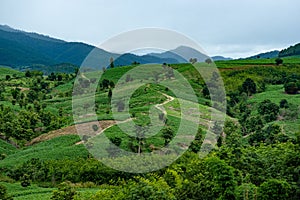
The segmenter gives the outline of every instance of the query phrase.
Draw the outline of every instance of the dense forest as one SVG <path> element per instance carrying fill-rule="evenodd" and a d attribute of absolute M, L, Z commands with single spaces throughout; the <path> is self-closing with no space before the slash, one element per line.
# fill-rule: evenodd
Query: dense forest
<path fill-rule="evenodd" d="M 130 114 L 136 125 L 135 136 L 126 135 L 113 121 L 111 98 L 118 80 L 127 72 L 138 65 L 104 69 L 102 78 L 98 81 L 92 71 L 79 71 L 76 67 L 72 73 L 54 72 L 47 74 L 37 70 L 18 71 L 5 67 L 0 68 L 0 188 L 0 199 L 210 199 L 261 199 L 288 200 L 299 199 L 300 193 L 300 93 L 300 60 L 296 57 L 287 57 L 280 60 L 270 59 L 219 61 L 215 63 L 219 68 L 221 77 L 225 85 L 227 106 L 225 126 L 213 125 L 213 129 L 218 129 L 221 133 L 213 150 L 203 158 L 199 156 L 201 147 L 209 127 L 208 111 L 212 109 L 210 91 L 207 85 L 191 64 L 163 64 L 160 73 L 151 73 L 151 68 L 145 79 L 153 79 L 156 83 L 146 84 L 135 91 L 129 103 Z M 187 148 L 185 153 L 169 166 L 149 173 L 132 173 L 119 171 L 108 167 L 94 157 L 88 150 L 88 138 L 81 138 L 76 134 L 72 112 L 72 94 L 79 92 L 72 89 L 77 75 L 78 84 L 85 88 L 92 84 L 97 84 L 95 112 L 98 120 L 105 128 L 101 134 L 105 134 L 113 145 L 108 146 L 105 153 L 112 159 L 120 152 L 114 146 L 133 153 L 151 152 L 167 146 L 175 136 L 180 118 L 179 98 L 168 88 L 159 84 L 165 78 L 173 80 L 175 70 L 181 73 L 188 81 L 197 95 L 197 102 L 190 103 L 199 106 L 201 111 L 200 124 L 191 145 L 187 147 L 178 142 L 178 148 Z M 167 114 L 158 116 L 166 124 L 156 135 L 142 140 L 139 135 L 145 126 L 151 121 L 148 115 L 150 107 L 162 103 Z M 121 159 L 119 163 L 135 165 L 134 159 L 129 156 Z M 86 124 L 96 132 L 100 127 L 94 126 L 87 118 Z M 115 102 L 120 114 L 124 111 L 123 103 Z M 127 75 L 123 84 L 125 85 L 136 80 Z M 82 110 L 89 109 L 89 105 L 83 104 Z M 168 147 L 164 153 L 168 155 Z"/>
<path fill-rule="evenodd" d="M 293 46 L 287 47 L 289 48 L 284 49 L 279 52 L 279 57 L 294 56 L 299 56 L 300 54 L 300 43 L 298 44 L 297 44 Z"/>

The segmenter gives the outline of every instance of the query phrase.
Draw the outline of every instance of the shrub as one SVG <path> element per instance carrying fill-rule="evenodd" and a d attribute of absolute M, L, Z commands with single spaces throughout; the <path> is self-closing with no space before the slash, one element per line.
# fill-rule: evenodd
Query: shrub
<path fill-rule="evenodd" d="M 0 185 L 0 199 L 3 200 L 12 200 L 13 198 L 9 196 L 8 196 L 6 187 L 2 185 Z"/>
<path fill-rule="evenodd" d="M 70 186 L 70 182 L 64 182 L 62 183 L 58 186 L 58 190 L 53 191 L 53 194 L 51 198 L 53 200 L 73 200 L 75 197 L 77 193 L 76 193 L 75 189 Z"/>

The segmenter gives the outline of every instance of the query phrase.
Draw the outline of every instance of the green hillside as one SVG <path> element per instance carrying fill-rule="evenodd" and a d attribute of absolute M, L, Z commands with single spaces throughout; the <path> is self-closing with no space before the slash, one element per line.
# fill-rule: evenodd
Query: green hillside
<path fill-rule="evenodd" d="M 33 158 L 38 158 L 42 160 L 70 159 L 85 158 L 89 155 L 83 145 L 74 145 L 81 140 L 77 135 L 69 135 L 57 137 L 48 141 L 42 142 L 32 146 L 27 147 L 22 149 L 22 151 L 17 151 L 11 147 L 10 149 L 6 147 L 2 143 L 1 148 L 7 148 L 4 150 L 10 154 L 4 159 L 0 162 L 0 168 L 7 167 L 11 167 L 19 165 Z M 8 146 L 10 145 L 5 145 Z"/>
<path fill-rule="evenodd" d="M 279 52 L 279 57 L 294 56 L 300 56 L 300 43 L 299 43 L 295 45 L 294 45 L 282 50 L 282 51 Z"/>
<path fill-rule="evenodd" d="M 6 77 L 6 75 L 8 75 L 12 77 L 13 76 L 24 76 L 24 73 L 21 72 L 17 70 L 15 70 L 9 67 L 4 66 L 0 66 L 0 79 L 5 79 Z"/>
<path fill-rule="evenodd" d="M 275 59 L 253 59 L 222 61 L 215 62 L 220 70 L 221 78 L 214 74 L 207 83 L 191 64 L 173 64 L 160 66 L 157 74 L 150 65 L 138 74 L 139 80 L 131 72 L 137 65 L 107 69 L 98 82 L 99 72 L 90 70 L 80 71 L 80 81 L 76 82 L 74 73 L 54 73 L 47 76 L 35 71 L 24 73 L 1 67 L 2 73 L 1 83 L 0 130 L 1 135 L 0 148 L 0 184 L 6 187 L 9 195 L 17 199 L 49 199 L 56 194 L 55 189 L 60 191 L 59 195 L 74 193 L 77 199 L 130 199 L 135 196 L 139 199 L 143 198 L 162 199 L 196 199 L 202 195 L 210 199 L 242 199 L 247 192 L 249 199 L 261 199 L 269 191 L 278 191 L 273 188 L 283 188 L 275 194 L 282 199 L 298 199 L 300 186 L 298 168 L 299 164 L 299 122 L 300 118 L 299 97 L 300 84 L 299 57 L 285 57 L 282 64 L 276 66 Z M 96 125 L 94 115 L 84 115 L 90 108 L 89 104 L 94 96 L 84 93 L 79 105 L 79 112 L 82 116 L 78 125 L 89 131 L 81 138 L 75 132 L 72 105 L 74 82 L 83 87 L 97 86 L 95 94 L 95 113 L 100 126 Z M 223 127 L 217 123 L 212 123 L 210 116 L 211 112 L 220 112 L 211 106 L 209 85 L 219 78 L 223 79 L 226 92 L 226 121 Z M 110 101 L 110 95 L 126 95 L 136 86 L 138 86 L 131 96 L 128 109 L 131 118 L 125 115 L 126 108 L 120 108 L 113 116 L 112 109 L 118 109 L 118 102 Z M 178 83 L 172 74 L 175 70 L 183 76 L 196 94 L 196 100 L 190 97 L 186 86 Z M 179 157 L 172 164 L 157 171 L 137 174 L 132 172 L 136 169 L 150 169 L 160 166 L 158 161 L 167 161 Z M 152 159 L 145 158 L 145 163 L 141 164 L 137 156 L 126 155 L 119 158 L 119 148 L 131 153 L 155 155 Z M 154 134 L 145 139 L 139 134 L 147 134 L 147 128 L 157 128 L 160 123 L 163 127 Z M 128 172 L 119 171 L 106 166 L 102 162 L 111 162 L 116 160 L 115 167 L 119 169 L 129 165 Z M 116 123 L 128 125 L 132 135 L 128 135 Z M 205 158 L 200 158 L 204 150 L 209 150 L 213 143 L 217 144 Z M 297 94 L 288 94 L 288 86 L 293 86 Z M 184 115 L 179 103 L 183 103 L 189 115 Z M 186 124 L 181 130 L 182 134 L 176 137 L 181 123 Z M 211 67 L 210 63 L 198 63 L 199 67 Z M 98 152 L 100 163 L 90 152 Z M 6 142 L 8 139 L 16 144 L 18 149 Z M 172 90 L 161 83 L 166 83 L 175 88 Z M 116 116 L 121 118 L 118 122 L 114 121 Z M 195 108 L 199 108 L 200 113 L 194 112 Z M 180 91 L 180 95 L 176 95 L 176 89 Z M 104 135 L 110 140 L 102 140 Z M 216 136 L 218 130 L 221 137 Z M 154 113 L 153 118 L 148 113 Z M 132 121 L 135 126 L 129 126 Z M 11 76 L 8 80 L 5 75 Z M 187 152 L 180 155 L 183 150 Z"/>

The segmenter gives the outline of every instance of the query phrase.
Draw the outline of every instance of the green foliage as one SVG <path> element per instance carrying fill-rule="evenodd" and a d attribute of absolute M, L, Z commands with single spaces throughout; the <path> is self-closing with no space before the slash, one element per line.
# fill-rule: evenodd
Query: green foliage
<path fill-rule="evenodd" d="M 135 181 L 129 181 L 129 182 L 124 188 L 123 193 L 120 199 L 144 200 L 151 199 L 171 200 L 175 200 L 176 199 L 171 188 L 167 183 L 162 177 L 155 177 L 155 176 L 148 179 L 146 179 L 141 177 L 137 177 Z"/>
<path fill-rule="evenodd" d="M 279 52 L 279 57 L 283 57 L 290 56 L 300 55 L 300 44 L 296 44 L 296 45 L 288 47 L 289 48 L 283 49 L 283 50 Z"/>
<path fill-rule="evenodd" d="M 282 99 L 280 102 L 279 107 L 282 108 L 288 108 L 289 107 L 288 102 L 286 99 Z"/>
<path fill-rule="evenodd" d="M 289 200 L 292 192 L 291 187 L 287 182 L 283 180 L 270 179 L 268 180 L 262 184 L 260 186 L 258 189 L 258 199 L 265 200 L 271 200 L 269 199 L 276 200 Z"/>
<path fill-rule="evenodd" d="M 297 83 L 295 82 L 288 82 L 284 84 L 284 88 L 286 93 L 289 94 L 295 94 L 297 93 L 299 89 Z"/>
<path fill-rule="evenodd" d="M 276 65 L 279 65 L 283 63 L 283 60 L 280 58 L 276 58 L 275 61 Z"/>
<path fill-rule="evenodd" d="M 242 87 L 242 92 L 245 92 L 248 96 L 252 96 L 251 95 L 256 93 L 256 85 L 254 81 L 250 78 L 248 78 L 243 82 Z"/>
<path fill-rule="evenodd" d="M 252 200 L 257 199 L 257 188 L 254 184 L 248 183 L 244 183 L 242 184 L 236 188 L 235 195 L 236 200 Z"/>
<path fill-rule="evenodd" d="M 3 200 L 10 200 L 14 199 L 7 194 L 7 190 L 5 186 L 1 185 L 0 186 L 0 199 Z"/>
<path fill-rule="evenodd" d="M 272 102 L 268 99 L 266 99 L 258 105 L 258 112 L 261 116 L 262 115 L 266 122 L 270 122 L 276 120 L 279 112 L 279 106 Z"/>
<path fill-rule="evenodd" d="M 0 162 L 0 168 L 7 167 L 17 166 L 33 158 L 38 158 L 42 160 L 50 160 L 63 159 L 70 158 L 68 159 L 86 158 L 88 157 L 88 153 L 86 149 L 83 145 L 73 145 L 81 140 L 78 135 L 67 135 L 63 136 L 57 137 L 47 141 L 39 143 L 35 145 L 27 147 L 13 154 L 8 155 L 5 159 Z"/>
<path fill-rule="evenodd" d="M 51 198 L 53 200 L 73 200 L 76 194 L 77 194 L 75 190 L 75 189 L 70 186 L 70 183 L 66 182 L 64 182 L 58 185 L 58 190 L 53 191 L 53 194 Z"/>
<path fill-rule="evenodd" d="M 166 145 L 171 141 L 174 136 L 174 131 L 169 127 L 164 127 L 162 131 L 162 137 L 163 137 L 165 141 L 165 145 Z"/>
<path fill-rule="evenodd" d="M 283 93 L 284 83 L 293 81 L 297 83 L 299 75 L 299 64 L 297 58 L 283 58 L 284 64 L 275 67 L 275 59 L 244 60 L 221 62 L 221 74 L 227 91 L 228 109 L 232 118 L 227 117 L 224 129 L 216 123 L 212 128 L 222 136 L 219 142 L 219 148 L 215 149 L 203 159 L 199 158 L 201 146 L 210 121 L 208 103 L 202 96 L 209 96 L 209 91 L 201 78 L 190 64 L 181 64 L 166 66 L 162 70 L 166 78 L 170 78 L 176 69 L 187 78 L 198 96 L 199 102 L 191 102 L 192 106 L 199 105 L 201 112 L 201 126 L 188 151 L 170 166 L 150 174 L 146 173 L 133 177 L 135 174 L 116 171 L 91 158 L 88 152 L 83 145 L 74 145 L 81 140 L 78 136 L 72 135 L 62 136 L 17 150 L 4 141 L 0 141 L 0 151 L 4 156 L 0 163 L 1 173 L 19 181 L 24 177 L 32 184 L 29 188 L 15 188 L 6 183 L 9 193 L 20 198 L 42 199 L 50 198 L 52 189 L 39 188 L 34 185 L 55 186 L 61 182 L 70 181 L 69 186 L 84 187 L 90 182 L 94 185 L 103 185 L 87 194 L 79 188 L 57 190 L 57 196 L 70 192 L 70 197 L 76 189 L 75 199 L 218 199 L 254 199 L 259 194 L 263 198 L 271 193 L 260 193 L 264 190 L 277 192 L 273 188 L 289 188 L 293 193 L 288 195 L 290 199 L 296 199 L 299 194 L 299 138 L 295 133 L 299 127 L 294 125 L 299 122 L 299 94 L 291 95 Z M 10 80 L 0 80 L 0 92 L 3 98 L 0 115 L 0 130 L 4 139 L 22 143 L 41 134 L 71 124 L 72 109 L 71 96 L 74 75 L 54 73 L 45 78 L 31 70 L 28 77 L 10 75 Z M 168 129 L 163 129 L 156 135 L 149 138 L 143 138 L 144 132 L 135 130 L 136 135 L 130 137 L 117 126 L 113 126 L 104 132 L 113 144 L 104 153 L 114 157 L 117 152 L 116 147 L 137 152 L 150 152 L 154 149 L 164 147 L 173 137 L 180 122 L 179 99 L 164 105 L 167 115 L 160 116 L 162 121 L 167 118 Z M 136 89 L 129 102 L 129 111 L 138 127 L 144 127 L 150 123 L 149 110 L 153 105 L 160 104 L 168 100 L 162 93 L 175 96 L 169 89 L 155 84 L 149 84 Z M 112 119 L 109 100 L 114 90 L 114 85 L 123 74 L 131 70 L 134 66 L 106 69 L 95 93 L 98 119 Z M 130 163 L 130 170 L 141 166 L 138 158 L 130 157 L 115 158 L 115 167 L 120 168 L 126 163 Z M 86 78 L 81 80 L 83 86 L 96 83 L 95 72 L 81 72 Z M 144 160 L 143 166 L 145 170 L 159 167 L 159 163 L 150 158 Z M 162 74 L 155 74 L 149 69 L 145 74 L 145 79 L 151 74 L 151 78 L 161 82 Z M 169 159 L 179 155 L 169 155 L 165 157 L 156 154 L 158 161 Z M 280 180 L 281 184 L 268 184 L 271 179 Z M 110 159 L 102 159 L 104 163 L 109 163 Z M 219 77 L 213 75 L 211 82 Z M 206 88 L 206 95 L 200 95 Z M 95 131 L 99 127 L 90 127 Z M 215 142 L 214 135 L 210 142 Z M 170 152 L 166 146 L 166 154 Z M 134 81 L 129 76 L 128 81 Z M 289 102 L 281 101 L 286 98 Z M 113 106 L 119 102 L 112 102 Z M 20 182 L 15 185 L 21 187 Z M 178 88 L 184 93 L 184 89 Z M 277 119 L 276 123 L 271 122 Z"/>
<path fill-rule="evenodd" d="M 184 191 L 180 199 L 193 198 L 201 197 L 201 199 L 234 199 L 234 191 L 237 184 L 234 174 L 234 169 L 228 165 L 222 160 L 216 157 L 209 157 L 205 158 L 203 162 L 196 160 L 192 161 L 187 167 L 188 171 L 185 175 L 190 181 L 184 183 Z"/>

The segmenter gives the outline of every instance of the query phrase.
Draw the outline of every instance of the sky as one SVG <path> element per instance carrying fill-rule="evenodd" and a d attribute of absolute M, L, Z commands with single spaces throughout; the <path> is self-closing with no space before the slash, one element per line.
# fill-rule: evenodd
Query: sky
<path fill-rule="evenodd" d="M 39 33 L 68 41 L 79 41 L 97 46 L 114 36 L 127 31 L 148 27 L 163 28 L 176 31 L 190 38 L 196 42 L 211 56 L 220 55 L 235 58 L 245 57 L 270 50 L 281 49 L 300 42 L 300 0 L 295 0 L 0 0 L 0 24 L 26 31 Z"/>

